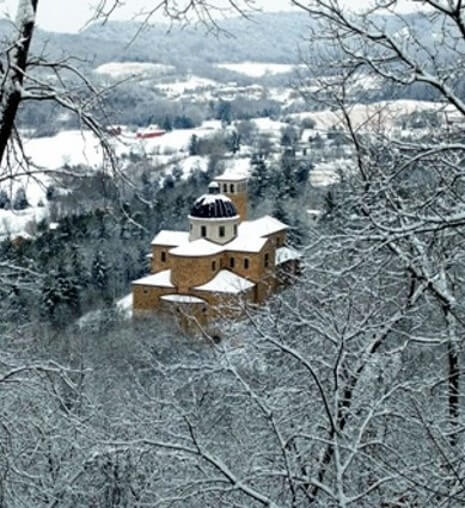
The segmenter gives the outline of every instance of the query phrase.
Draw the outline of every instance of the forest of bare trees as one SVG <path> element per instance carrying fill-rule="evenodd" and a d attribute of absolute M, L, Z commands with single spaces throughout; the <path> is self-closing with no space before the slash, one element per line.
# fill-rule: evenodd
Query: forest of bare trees
<path fill-rule="evenodd" d="M 0 506 L 82 507 L 183 506 L 351 507 L 463 506 L 465 502 L 463 343 L 465 330 L 464 285 L 465 202 L 463 197 L 465 101 L 461 91 L 465 50 L 465 7 L 460 0 L 404 1 L 423 12 L 421 33 L 395 0 L 375 1 L 363 11 L 347 11 L 338 0 L 291 1 L 319 25 L 308 37 L 328 45 L 325 65 L 332 69 L 330 80 L 320 76 L 321 59 L 307 59 L 303 80 L 313 72 L 320 85 L 310 99 L 342 112 L 342 127 L 355 152 L 352 171 L 328 192 L 323 219 L 303 236 L 305 259 L 303 276 L 262 308 L 244 307 L 242 321 L 221 323 L 224 338 L 219 345 L 212 340 L 185 337 L 167 320 L 124 322 L 109 304 L 104 313 L 56 331 L 40 326 L 40 319 L 15 328 L 14 322 L 5 322 L 0 330 Z M 350 83 L 359 74 L 375 76 L 393 90 L 418 84 L 436 92 L 445 121 L 431 123 L 415 138 L 403 139 L 374 115 L 368 126 L 353 123 Z M 18 88 L 22 88 L 27 45 L 3 74 L 0 146 L 12 141 Z M 194 11 L 205 22 L 214 23 L 209 3 L 193 0 L 183 8 L 167 0 L 160 4 L 174 20 Z M 96 16 L 109 17 L 119 2 L 102 0 Z M 389 11 L 403 30 L 401 38 L 384 22 Z M 35 9 L 40 1 L 22 0 L 21 5 Z M 2 268 L 18 274 L 22 267 L 9 264 Z M 244 15 L 246 5 L 236 7 Z"/>

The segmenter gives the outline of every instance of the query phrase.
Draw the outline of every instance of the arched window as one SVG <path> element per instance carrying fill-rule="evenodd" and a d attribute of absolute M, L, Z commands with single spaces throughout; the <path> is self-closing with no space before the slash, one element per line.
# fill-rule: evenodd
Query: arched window
<path fill-rule="evenodd" d="M 234 193 L 235 192 L 234 188 L 234 184 L 230 184 L 230 193 Z"/>
<path fill-rule="evenodd" d="M 219 237 L 224 237 L 225 235 L 225 226 L 219 226 Z"/>

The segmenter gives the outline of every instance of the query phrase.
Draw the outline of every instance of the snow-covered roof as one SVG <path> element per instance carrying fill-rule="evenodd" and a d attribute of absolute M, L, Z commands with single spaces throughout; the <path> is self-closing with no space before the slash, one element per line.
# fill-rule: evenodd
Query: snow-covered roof
<path fill-rule="evenodd" d="M 257 253 L 261 251 L 261 250 L 267 242 L 267 238 L 257 237 L 251 236 L 247 234 L 243 234 L 239 231 L 238 236 L 224 246 L 224 250 L 230 251 L 249 252 L 253 252 Z"/>
<path fill-rule="evenodd" d="M 245 180 L 249 178 L 248 174 L 243 170 L 236 170 L 233 168 L 227 168 L 222 174 L 218 176 L 213 179 L 217 182 L 230 181 L 241 181 Z"/>
<path fill-rule="evenodd" d="M 228 270 L 223 269 L 218 272 L 214 278 L 207 283 L 193 289 L 203 291 L 207 291 L 221 293 L 237 294 L 247 290 L 255 286 L 255 284 L 244 278 Z"/>
<path fill-rule="evenodd" d="M 288 261 L 292 260 L 296 260 L 302 258 L 302 256 L 299 252 L 294 249 L 287 247 L 281 247 L 276 250 L 276 254 L 275 265 L 279 265 Z"/>
<path fill-rule="evenodd" d="M 177 256 L 184 256 L 188 257 L 205 256 L 214 255 L 224 251 L 225 250 L 223 245 L 219 245 L 210 241 L 209 241 L 202 238 L 194 241 L 184 243 L 174 249 L 170 250 L 170 254 Z"/>
<path fill-rule="evenodd" d="M 250 221 L 245 221 L 239 225 L 239 235 L 246 235 L 252 237 L 256 236 L 261 237 L 267 236 L 274 233 L 287 229 L 289 226 L 282 222 L 268 215 L 266 215 L 258 219 Z"/>
<path fill-rule="evenodd" d="M 132 282 L 132 284 L 136 285 L 151 286 L 171 288 L 175 287 L 171 282 L 171 270 L 165 270 L 154 274 L 150 275 L 139 279 Z"/>
<path fill-rule="evenodd" d="M 199 303 L 206 304 L 205 300 L 202 299 L 194 296 L 182 294 L 167 294 L 169 295 L 164 295 L 160 297 L 161 300 L 176 303 Z"/>
<path fill-rule="evenodd" d="M 161 230 L 154 238 L 152 242 L 152 245 L 168 246 L 172 247 L 176 247 L 188 241 L 189 237 L 189 233 L 184 231 Z"/>

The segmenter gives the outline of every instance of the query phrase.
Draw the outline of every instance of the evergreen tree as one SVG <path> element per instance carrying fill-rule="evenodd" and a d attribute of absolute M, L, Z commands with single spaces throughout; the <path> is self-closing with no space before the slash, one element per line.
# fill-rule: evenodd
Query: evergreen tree
<path fill-rule="evenodd" d="M 6 191 L 2 189 L 0 191 L 0 209 L 9 209 L 11 206 L 11 201 Z"/>
<path fill-rule="evenodd" d="M 180 182 L 183 175 L 183 172 L 181 168 L 178 164 L 176 164 L 172 171 L 172 176 L 174 179 L 176 183 L 178 183 Z"/>
<path fill-rule="evenodd" d="M 28 201 L 27 198 L 25 190 L 23 187 L 21 187 L 17 189 L 13 202 L 13 209 L 16 210 L 23 210 L 30 206 Z"/>
<path fill-rule="evenodd" d="M 240 134 L 235 130 L 233 130 L 230 136 L 226 139 L 226 143 L 229 150 L 234 154 L 235 154 L 240 150 L 241 138 Z"/>
<path fill-rule="evenodd" d="M 252 201 L 263 198 L 265 194 L 266 189 L 269 184 L 270 177 L 268 168 L 263 159 L 257 157 L 252 165 L 251 177 L 249 184 L 249 189 L 250 197 Z"/>
<path fill-rule="evenodd" d="M 163 190 L 173 189 L 174 187 L 174 180 L 171 174 L 167 175 L 163 182 Z"/>
<path fill-rule="evenodd" d="M 189 154 L 190 156 L 194 156 L 199 154 L 199 141 L 197 135 L 193 134 L 190 139 L 189 145 L 188 148 Z"/>
<path fill-rule="evenodd" d="M 172 124 L 171 120 L 169 116 L 165 116 L 165 117 L 162 123 L 162 129 L 164 129 L 166 131 L 171 131 L 173 127 Z"/>
<path fill-rule="evenodd" d="M 99 249 L 96 254 L 92 264 L 91 271 L 92 282 L 94 286 L 97 290 L 102 296 L 105 300 L 110 299 L 111 301 L 111 296 L 108 294 L 110 278 L 110 267 L 107 262 L 106 257 L 103 251 Z"/>
<path fill-rule="evenodd" d="M 232 119 L 232 111 L 231 102 L 222 100 L 218 103 L 216 110 L 216 118 L 222 122 L 223 124 L 228 125 L 231 123 Z"/>
<path fill-rule="evenodd" d="M 46 198 L 48 201 L 52 201 L 56 199 L 57 193 L 56 187 L 52 184 L 51 184 L 47 186 L 46 193 Z"/>

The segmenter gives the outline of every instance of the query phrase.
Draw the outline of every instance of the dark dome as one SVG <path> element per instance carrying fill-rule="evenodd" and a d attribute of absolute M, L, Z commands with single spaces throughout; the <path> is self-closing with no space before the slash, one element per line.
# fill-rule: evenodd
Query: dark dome
<path fill-rule="evenodd" d="M 229 198 L 221 194 L 204 194 L 196 200 L 190 212 L 190 216 L 198 218 L 231 218 L 238 215 L 236 208 Z"/>

